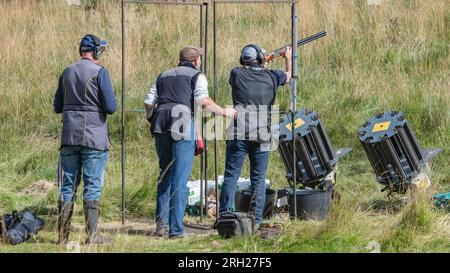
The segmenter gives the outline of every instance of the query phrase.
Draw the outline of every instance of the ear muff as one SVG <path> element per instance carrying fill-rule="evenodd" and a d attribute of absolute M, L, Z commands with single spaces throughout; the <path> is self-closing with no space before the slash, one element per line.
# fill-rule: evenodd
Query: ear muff
<path fill-rule="evenodd" d="M 263 62 L 265 57 L 259 46 L 255 45 L 256 44 L 248 44 L 242 49 L 240 59 L 240 63 L 241 65 L 245 65 L 245 60 L 243 58 L 243 54 L 242 54 L 244 49 L 248 47 L 251 47 L 255 49 L 257 53 L 257 57 L 256 59 L 259 65 L 260 63 L 260 66 Z"/>
<path fill-rule="evenodd" d="M 244 59 L 243 58 L 241 53 L 240 60 L 239 61 L 241 65 L 245 65 Z"/>
<path fill-rule="evenodd" d="M 95 46 L 94 54 L 94 58 L 97 59 L 99 58 L 102 52 L 102 47 L 100 46 L 101 42 L 101 41 L 97 36 L 89 34 L 88 36 L 92 38 L 94 42 Z"/>
<path fill-rule="evenodd" d="M 87 34 L 83 39 L 87 37 L 89 37 L 94 41 L 95 47 L 94 52 L 93 50 L 93 55 L 94 59 L 98 59 L 100 56 L 102 52 L 101 41 L 97 36 L 91 34 Z M 80 44 L 79 51 L 80 55 L 82 55 L 81 45 Z"/>

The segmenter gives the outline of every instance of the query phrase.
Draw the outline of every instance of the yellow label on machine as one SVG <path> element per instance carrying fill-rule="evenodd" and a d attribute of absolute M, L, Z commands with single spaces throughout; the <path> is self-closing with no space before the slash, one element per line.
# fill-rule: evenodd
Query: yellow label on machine
<path fill-rule="evenodd" d="M 391 122 L 389 121 L 385 121 L 387 122 L 383 122 L 377 123 L 375 124 L 372 130 L 372 132 L 376 132 L 383 131 L 387 130 L 389 127 Z"/>
<path fill-rule="evenodd" d="M 300 118 L 298 118 L 295 120 L 294 127 L 295 125 L 295 129 L 300 127 L 304 124 L 305 124 L 304 120 Z M 291 131 L 292 131 L 292 123 L 290 123 L 286 125 L 286 128 Z"/>

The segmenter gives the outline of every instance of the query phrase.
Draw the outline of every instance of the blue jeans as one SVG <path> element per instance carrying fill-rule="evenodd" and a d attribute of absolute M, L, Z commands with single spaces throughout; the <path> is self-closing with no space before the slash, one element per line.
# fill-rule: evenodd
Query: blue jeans
<path fill-rule="evenodd" d="M 60 151 L 62 170 L 63 168 L 63 180 L 61 188 L 61 197 L 64 202 L 74 202 L 76 198 L 76 192 L 81 180 L 81 175 L 83 175 L 84 187 L 83 196 L 83 200 L 88 201 L 99 201 L 104 179 L 104 171 L 108 157 L 108 151 L 102 151 L 80 146 L 63 146 Z"/>
<path fill-rule="evenodd" d="M 194 132 L 192 129 L 192 138 L 189 140 L 179 140 L 177 141 L 173 139 L 170 132 L 166 133 L 154 133 L 156 150 L 159 158 L 160 175 L 158 180 L 157 191 L 156 218 L 157 224 L 169 228 L 169 236 L 183 235 L 184 230 L 183 220 L 188 194 L 187 182 L 191 174 L 193 165 L 195 147 Z"/>
<path fill-rule="evenodd" d="M 257 223 L 261 223 L 264 209 L 265 199 L 265 179 L 269 155 L 269 151 L 261 151 L 261 145 L 257 142 L 242 140 L 227 140 L 226 158 L 224 180 L 221 191 L 219 213 L 231 210 L 233 207 L 237 182 L 240 176 L 242 167 L 247 154 L 249 155 L 250 165 L 250 171 L 251 189 L 253 193 L 251 198 L 250 209 L 250 213 L 254 213 Z"/>

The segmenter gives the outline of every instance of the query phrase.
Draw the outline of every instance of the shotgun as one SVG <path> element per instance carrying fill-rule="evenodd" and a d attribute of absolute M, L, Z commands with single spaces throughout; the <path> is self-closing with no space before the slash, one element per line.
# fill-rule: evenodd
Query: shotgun
<path fill-rule="evenodd" d="M 327 31 L 322 31 L 315 34 L 305 38 L 297 41 L 297 47 L 299 47 L 318 39 L 323 37 L 327 35 Z M 272 62 L 274 59 L 284 55 L 286 48 L 291 45 L 287 45 L 285 46 L 277 49 L 269 53 L 265 58 L 265 62 L 268 63 Z"/>

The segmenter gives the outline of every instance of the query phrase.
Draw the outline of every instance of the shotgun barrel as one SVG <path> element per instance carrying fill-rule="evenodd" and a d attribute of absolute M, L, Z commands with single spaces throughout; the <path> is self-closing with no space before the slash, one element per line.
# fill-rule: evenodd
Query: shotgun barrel
<path fill-rule="evenodd" d="M 318 39 L 323 37 L 327 35 L 327 31 L 322 31 L 307 37 L 303 39 L 297 41 L 297 47 L 299 47 Z M 286 48 L 291 45 L 287 45 L 285 46 L 277 49 L 273 51 L 266 55 L 265 62 L 270 62 L 274 59 L 284 55 Z"/>

